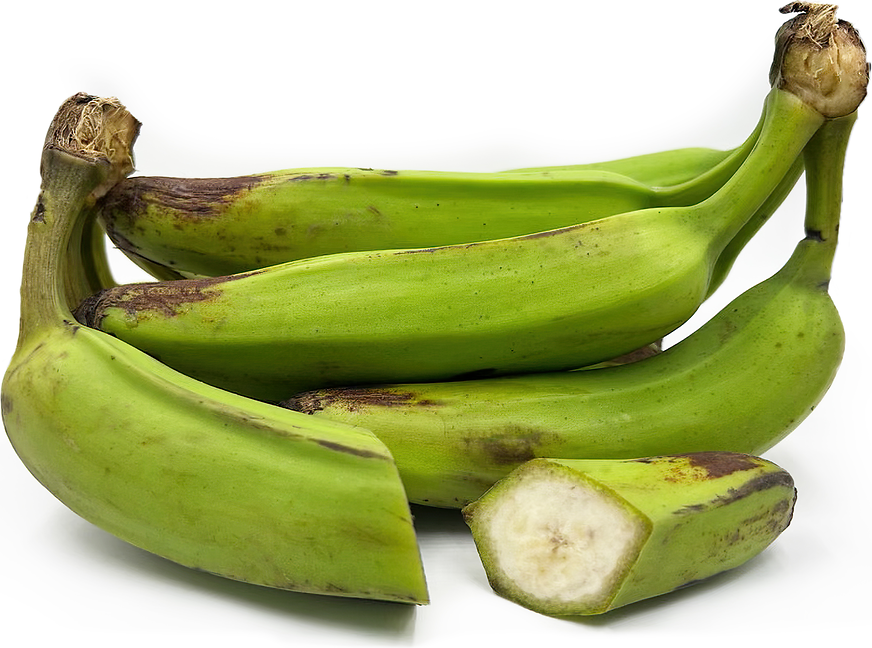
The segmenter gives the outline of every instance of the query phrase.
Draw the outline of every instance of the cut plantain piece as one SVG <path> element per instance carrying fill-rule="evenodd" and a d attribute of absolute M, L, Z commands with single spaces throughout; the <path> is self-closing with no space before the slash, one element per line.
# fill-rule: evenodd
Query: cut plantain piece
<path fill-rule="evenodd" d="M 463 511 L 493 589 L 502 596 L 539 613 L 556 616 L 597 614 L 671 591 L 741 565 L 768 547 L 791 522 L 796 496 L 792 476 L 775 464 L 754 456 L 737 453 L 711 452 L 624 460 L 567 460 L 535 459 L 521 466 Z"/>

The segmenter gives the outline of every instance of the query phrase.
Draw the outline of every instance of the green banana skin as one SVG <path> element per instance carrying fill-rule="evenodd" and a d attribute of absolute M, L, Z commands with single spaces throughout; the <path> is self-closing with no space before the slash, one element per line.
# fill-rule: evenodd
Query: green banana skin
<path fill-rule="evenodd" d="M 726 245 L 713 266 L 707 296 L 711 296 L 724 282 L 738 257 L 745 247 L 782 204 L 802 176 L 804 169 L 802 156 L 799 156 L 793 165 L 775 189 L 749 220 Z"/>
<path fill-rule="evenodd" d="M 746 140 L 742 147 L 725 151 L 704 147 L 687 147 L 592 163 L 520 168 L 503 171 L 502 173 L 546 173 L 556 171 L 603 171 L 620 174 L 653 188 L 666 188 L 696 181 L 698 177 L 718 169 L 717 173 L 727 173 L 725 162 L 737 166 L 748 152 L 750 141 Z M 759 122 L 751 138 L 758 134 Z M 724 175 L 722 181 L 726 180 L 730 175 Z"/>
<path fill-rule="evenodd" d="M 716 450 L 761 454 L 791 432 L 811 413 L 830 387 L 843 357 L 845 342 L 841 318 L 827 290 L 836 247 L 841 198 L 841 173 L 854 115 L 827 122 L 806 147 L 808 205 L 805 226 L 809 233 L 780 271 L 735 299 L 703 326 L 672 347 L 640 362 L 611 368 L 442 383 L 407 384 L 318 390 L 298 395 L 282 403 L 291 409 L 372 430 L 392 450 L 411 501 L 432 506 L 458 507 L 476 499 L 496 481 L 523 462 L 536 457 L 603 459 Z"/>
<path fill-rule="evenodd" d="M 210 238 L 205 227 L 194 226 L 195 231 L 181 223 L 180 211 L 164 212 L 155 205 L 162 200 L 156 197 L 149 203 L 148 196 L 137 190 L 135 201 L 131 197 L 132 188 L 126 187 L 118 192 L 139 207 L 101 208 L 98 214 L 104 218 L 104 227 L 109 227 L 111 239 L 133 262 L 154 278 L 165 281 L 189 278 L 203 278 L 224 273 L 241 272 L 287 261 L 284 249 L 270 244 L 265 256 L 261 251 L 253 252 L 244 246 L 252 242 L 251 232 L 239 232 L 234 235 L 220 234 Z M 660 172 L 659 180 L 687 182 L 711 169 L 709 155 L 720 162 L 724 152 L 707 149 L 679 149 L 670 151 L 581 167 L 606 170 L 637 164 L 634 170 L 636 179 L 654 180 L 655 172 Z M 736 259 L 747 244 L 784 201 L 802 175 L 802 162 L 800 158 L 750 220 L 726 247 L 714 267 L 708 294 L 713 294 L 726 278 Z M 162 228 L 145 229 L 145 220 L 155 227 L 157 219 L 149 218 L 154 212 L 167 214 L 173 220 L 166 223 L 172 227 L 170 232 Z M 193 253 L 200 261 L 180 266 L 178 261 L 168 260 L 182 258 Z M 158 244 L 165 246 L 169 240 L 176 240 L 174 252 L 153 247 Z M 143 240 L 152 233 L 155 237 L 147 251 L 143 250 Z M 389 235 L 386 240 L 372 241 L 384 248 L 394 242 Z M 682 155 L 683 168 L 667 154 Z M 254 246 L 261 248 L 264 237 L 255 236 Z M 112 286 L 115 282 L 105 282 L 93 291 Z M 224 239 L 235 241 L 231 250 L 226 247 Z M 221 226 L 217 218 L 211 221 L 211 227 Z M 239 261 L 228 262 L 228 254 Z M 229 198 L 225 196 L 221 202 L 226 205 Z M 662 166 L 655 166 L 655 161 L 662 161 Z M 568 170 L 577 167 L 555 167 Z M 120 200 L 117 192 L 112 200 Z M 362 247 L 356 238 L 355 247 Z M 212 239 L 221 238 L 220 245 Z M 131 226 L 137 233 L 130 234 Z M 150 254 L 152 258 L 147 258 L 142 254 Z M 192 267 L 202 272 L 193 272 Z"/>
<path fill-rule="evenodd" d="M 759 132 L 759 125 L 743 145 L 731 152 L 686 149 L 594 165 L 508 173 L 476 173 L 338 168 L 295 169 L 231 178 L 173 178 L 144 176 L 125 179 L 111 190 L 103 202 L 99 220 L 113 243 L 146 271 L 162 279 L 175 278 L 167 271 L 186 276 L 218 276 L 243 272 L 303 258 L 353 251 L 432 247 L 516 236 L 594 220 L 608 215 L 652 207 L 693 204 L 710 196 L 729 178 L 751 150 Z M 635 165 L 651 185 L 607 169 L 611 166 L 631 171 Z M 668 187 L 660 183 L 674 180 L 679 183 Z M 662 171 L 655 163 L 662 158 Z"/>
<path fill-rule="evenodd" d="M 7 435 L 23 463 L 44 486 L 75 513 L 125 541 L 180 564 L 233 579 L 269 587 L 322 594 L 421 604 L 429 600 L 409 507 L 395 465 L 385 446 L 367 431 L 313 419 L 210 387 L 176 372 L 116 338 L 75 323 L 66 300 L 94 280 L 101 281 L 100 252 L 90 248 L 94 230 L 83 223 L 114 165 L 49 145 L 42 156 L 43 186 L 29 228 L 22 284 L 21 338 L 2 382 L 2 416 Z M 75 106 L 96 98 L 77 95 L 68 102 Z"/>
<path fill-rule="evenodd" d="M 283 402 L 287 407 L 323 418 L 371 429 L 392 450 L 411 502 L 449 508 L 465 506 L 520 463 L 535 457 L 576 458 L 608 458 L 697 451 L 705 449 L 760 453 L 782 439 L 812 411 L 832 382 L 844 350 L 843 330 L 825 290 L 809 276 L 797 274 L 799 265 L 811 265 L 823 246 L 812 239 L 801 242 L 790 266 L 769 282 L 739 297 L 699 330 L 654 357 L 623 366 L 572 372 L 555 372 L 479 380 L 328 389 L 302 393 Z"/>
<path fill-rule="evenodd" d="M 539 613 L 553 616 L 596 615 L 691 585 L 746 563 L 769 547 L 791 523 L 796 501 L 795 481 L 787 471 L 764 459 L 737 453 L 708 452 L 621 460 L 536 459 L 522 465 L 463 511 L 491 586 L 500 596 Z"/>
<path fill-rule="evenodd" d="M 613 358 L 647 345 L 677 328 L 694 313 L 709 291 L 712 270 L 721 252 L 781 182 L 825 118 L 789 93 L 774 88 L 767 97 L 764 125 L 756 145 L 738 171 L 711 198 L 691 206 L 640 210 L 570 227 L 513 238 L 426 249 L 336 254 L 221 278 L 128 285 L 103 291 L 77 309 L 79 321 L 117 336 L 179 370 L 210 384 L 267 401 L 279 401 L 294 393 L 327 386 L 441 380 L 488 375 L 571 369 Z"/>

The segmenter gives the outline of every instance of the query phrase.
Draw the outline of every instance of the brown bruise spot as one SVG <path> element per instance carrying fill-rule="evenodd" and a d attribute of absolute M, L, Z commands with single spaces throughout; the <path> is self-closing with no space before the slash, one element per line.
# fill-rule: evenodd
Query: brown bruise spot
<path fill-rule="evenodd" d="M 291 182 L 298 182 L 318 180 L 322 181 L 331 180 L 337 178 L 335 174 L 323 172 L 325 173 L 302 173 L 289 176 L 286 181 Z M 345 179 L 348 180 L 348 176 L 344 176 Z"/>
<path fill-rule="evenodd" d="M 497 465 L 511 465 L 520 464 L 537 457 L 534 451 L 536 444 L 535 440 L 527 438 L 492 438 L 483 439 L 477 444 L 479 449 Z"/>
<path fill-rule="evenodd" d="M 124 218 L 132 222 L 143 216 L 151 209 L 170 210 L 176 217 L 193 219 L 213 217 L 219 214 L 224 206 L 234 201 L 243 193 L 252 189 L 270 178 L 267 174 L 224 178 L 181 178 L 157 176 L 142 176 L 125 179 L 110 190 L 103 199 L 102 217 L 107 223 L 119 218 Z"/>
<path fill-rule="evenodd" d="M 247 415 L 240 410 L 225 411 L 226 416 L 242 424 L 250 429 L 291 439 L 300 440 L 307 439 L 304 435 L 292 432 L 286 427 L 278 427 L 258 418 Z M 329 450 L 364 458 L 371 458 L 392 461 L 391 457 L 379 452 L 347 445 L 326 439 L 312 438 L 314 443 Z"/>
<path fill-rule="evenodd" d="M 724 316 L 719 323 L 718 331 L 718 335 L 721 345 L 726 344 L 737 332 L 741 330 L 741 326 L 734 320 L 725 313 Z M 739 309 L 734 308 L 732 312 L 738 312 Z"/>
<path fill-rule="evenodd" d="M 359 457 L 366 458 L 381 459 L 391 461 L 391 457 L 385 455 L 377 452 L 338 443 L 322 439 L 317 439 L 316 442 L 321 446 L 331 450 Z"/>
<path fill-rule="evenodd" d="M 192 279 L 181 279 L 172 281 L 121 285 L 103 290 L 85 299 L 74 311 L 74 316 L 80 324 L 93 328 L 100 328 L 107 311 L 114 308 L 122 309 L 128 316 L 136 318 L 145 313 L 156 313 L 167 318 L 177 315 L 185 305 L 211 300 L 222 293 L 218 287 L 227 282 L 254 275 L 261 271 L 255 271 L 223 276 Z"/>
<path fill-rule="evenodd" d="M 6 393 L 2 393 L 0 396 L 0 412 L 2 412 L 2 416 L 5 417 L 9 415 L 13 412 L 14 408 L 12 397 Z"/>
<path fill-rule="evenodd" d="M 760 466 L 759 459 L 750 455 L 724 451 L 707 451 L 660 456 L 635 459 L 634 461 L 645 463 L 653 463 L 666 461 L 675 465 L 674 475 L 667 477 L 667 481 L 686 481 L 694 479 L 714 479 L 727 476 L 738 471 L 755 469 Z M 689 467 L 694 470 L 690 473 L 685 469 Z"/>
<path fill-rule="evenodd" d="M 738 488 L 728 489 L 726 493 L 707 502 L 685 506 L 675 511 L 675 515 L 686 515 L 700 512 L 706 510 L 726 506 L 757 493 L 773 488 L 782 488 L 790 490 L 792 494 L 791 500 L 782 500 L 777 503 L 772 512 L 775 525 L 782 524 L 777 520 L 783 520 L 783 529 L 789 524 L 792 516 L 792 503 L 796 498 L 796 491 L 792 476 L 785 471 L 776 471 L 776 472 L 764 474 L 750 480 Z M 784 513 L 789 510 L 790 516 L 785 517 Z"/>
<path fill-rule="evenodd" d="M 759 467 L 759 463 L 756 458 L 741 453 L 721 452 L 709 452 L 690 453 L 682 455 L 688 459 L 691 466 L 705 470 L 708 479 L 713 479 L 723 477 L 738 471 L 749 470 Z"/>
<path fill-rule="evenodd" d="M 786 471 L 776 471 L 778 472 L 768 473 L 755 478 L 747 482 L 739 488 L 733 489 L 729 489 L 726 494 L 712 501 L 712 504 L 719 506 L 729 504 L 749 496 L 757 492 L 761 492 L 773 488 L 784 487 L 795 491 L 793 478 Z"/>
<path fill-rule="evenodd" d="M 338 388 L 319 390 L 302 393 L 280 402 L 279 406 L 309 414 L 326 409 L 340 409 L 350 412 L 355 412 L 369 408 L 388 408 L 412 405 L 421 406 L 431 406 L 437 404 L 435 401 L 424 399 L 419 400 L 416 394 L 408 391 L 404 392 L 392 390 L 388 388 L 370 387 L 366 388 Z"/>
<path fill-rule="evenodd" d="M 527 461 L 537 458 L 540 454 L 536 451 L 545 445 L 546 440 L 545 435 L 542 431 L 517 427 L 506 431 L 500 434 L 483 437 L 468 437 L 462 440 L 469 451 L 478 455 L 482 455 L 493 465 L 504 466 L 519 465 Z"/>
<path fill-rule="evenodd" d="M 46 208 L 44 203 L 42 194 L 40 194 L 39 198 L 36 204 L 31 218 L 32 222 L 41 223 L 45 223 L 45 216 Z"/>

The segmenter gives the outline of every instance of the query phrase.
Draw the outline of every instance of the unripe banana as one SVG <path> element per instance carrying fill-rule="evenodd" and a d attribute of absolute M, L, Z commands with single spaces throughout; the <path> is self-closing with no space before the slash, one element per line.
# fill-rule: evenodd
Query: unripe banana
<path fill-rule="evenodd" d="M 511 238 L 435 248 L 335 254 L 226 277 L 117 286 L 97 294 L 76 313 L 81 322 L 113 334 L 183 372 L 214 385 L 271 402 L 300 391 L 327 386 L 426 380 L 570 369 L 603 361 L 633 351 L 671 332 L 690 317 L 706 297 L 717 258 L 794 166 L 804 145 L 824 121 L 822 116 L 792 94 L 774 88 L 767 97 L 763 126 L 755 147 L 735 174 L 711 198 L 690 206 L 633 211 L 570 227 Z"/>
<path fill-rule="evenodd" d="M 492 588 L 502 596 L 539 613 L 557 616 L 599 614 L 683 587 L 741 565 L 765 550 L 790 524 L 797 494 L 790 474 L 771 462 L 744 454 L 711 452 L 621 460 L 536 459 L 522 465 L 463 511 Z"/>
<path fill-rule="evenodd" d="M 756 142 L 757 128 L 742 146 L 730 153 L 691 149 L 641 157 L 637 163 L 641 175 L 654 179 L 652 185 L 596 166 L 507 173 L 472 173 L 344 168 L 293 169 L 231 178 L 132 177 L 118 184 L 105 197 L 99 220 L 113 243 L 144 269 L 165 279 L 167 271 L 190 275 L 215 276 L 248 271 L 293 260 L 349 251 L 420 248 L 509 237 L 566 226 L 618 213 L 657 206 L 692 204 L 708 197 L 730 177 Z M 661 182 L 697 171 L 705 162 L 713 164 L 675 186 L 664 186 Z M 664 157 L 662 177 L 653 178 L 654 157 Z M 635 163 L 631 160 L 615 161 L 614 165 L 630 171 Z M 689 171 L 676 168 L 680 159 Z"/>
<path fill-rule="evenodd" d="M 176 372 L 116 338 L 75 323 L 66 299 L 101 276 L 100 267 L 85 267 L 100 255 L 89 250 L 91 207 L 107 186 L 132 168 L 130 148 L 140 126 L 118 102 L 78 94 L 64 104 L 49 133 L 42 160 L 42 189 L 29 226 L 22 283 L 21 330 L 18 345 L 2 383 L 2 417 L 9 439 L 31 473 L 64 504 L 90 522 L 128 542 L 180 564 L 233 579 L 280 589 L 425 604 L 428 596 L 409 507 L 394 462 L 384 445 L 367 431 L 321 421 L 216 389 Z M 76 132 L 70 142 L 58 137 Z"/>
<path fill-rule="evenodd" d="M 390 385 L 365 388 L 325 389 L 302 394 L 283 403 L 290 408 L 372 430 L 389 447 L 399 467 L 410 500 L 441 507 L 462 507 L 519 464 L 535 457 L 572 458 L 618 458 L 712 450 L 761 454 L 798 426 L 823 398 L 838 370 L 844 350 L 844 328 L 827 290 L 840 218 L 842 169 L 850 131 L 856 118 L 855 114 L 825 123 L 806 148 L 807 188 L 806 236 L 781 271 L 735 299 L 698 330 L 660 354 L 632 364 L 611 368 L 454 382 Z"/>

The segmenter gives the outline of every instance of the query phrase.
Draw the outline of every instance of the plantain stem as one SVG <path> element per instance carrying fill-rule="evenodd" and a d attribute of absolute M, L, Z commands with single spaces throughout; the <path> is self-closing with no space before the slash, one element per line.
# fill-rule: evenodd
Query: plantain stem
<path fill-rule="evenodd" d="M 753 131 L 740 146 L 735 149 L 722 161 L 701 175 L 676 185 L 665 187 L 656 187 L 655 190 L 664 204 L 681 205 L 690 205 L 706 199 L 711 195 L 710 186 L 723 186 L 741 166 L 750 154 L 760 136 L 766 116 L 762 113 Z"/>
<path fill-rule="evenodd" d="M 808 142 L 825 121 L 823 116 L 793 93 L 773 88 L 767 96 L 763 126 L 761 134 L 748 158 L 716 194 L 686 210 L 686 215 L 690 222 L 695 222 L 709 243 L 712 253 L 719 254 L 747 224 L 760 207 L 765 204 L 773 190 L 780 183 L 773 183 L 770 179 L 776 177 L 780 180 L 788 175 Z"/>
<path fill-rule="evenodd" d="M 838 26 L 838 22 L 836 18 L 837 5 L 829 4 L 802 2 L 793 2 L 782 7 L 779 11 L 784 14 L 797 13 L 803 14 L 795 27 L 797 34 L 802 38 L 823 47 L 829 44 Z"/>
<path fill-rule="evenodd" d="M 840 223 L 843 186 L 843 175 L 846 153 L 851 131 L 856 120 L 856 112 L 841 118 L 828 120 L 809 142 L 803 153 L 806 170 L 807 200 L 806 204 L 805 227 L 807 238 L 818 240 L 822 243 L 829 258 L 826 267 L 828 281 L 836 248 Z"/>
<path fill-rule="evenodd" d="M 760 198 L 754 190 L 757 174 L 775 174 L 784 178 L 791 170 L 784 159 L 778 159 L 773 143 L 781 142 L 780 155 L 787 156 L 791 142 L 805 146 L 827 121 L 850 118 L 865 98 L 869 79 L 869 67 L 864 46 L 856 29 L 847 21 L 836 19 L 836 5 L 801 2 L 793 2 L 781 8 L 782 13 L 800 13 L 782 25 L 776 36 L 775 51 L 770 72 L 771 91 L 768 99 L 762 134 L 748 159 L 756 162 L 743 165 L 721 191 L 708 200 L 723 200 L 725 214 L 746 210 L 753 201 L 758 201 L 755 209 L 761 206 Z M 822 196 L 819 205 L 809 206 L 809 218 L 823 220 L 808 227 L 826 237 L 834 237 L 838 221 L 827 216 L 831 199 Z M 708 224 L 721 230 L 714 249 L 720 250 L 741 231 L 745 224 L 722 221 Z M 814 186 L 831 187 L 835 180 L 830 169 L 828 179 L 814 182 Z M 811 153 L 807 157 L 797 150 L 796 157 L 805 161 L 819 157 Z M 840 153 L 831 151 L 822 156 L 823 160 Z M 834 133 L 834 140 L 846 139 Z"/>
<path fill-rule="evenodd" d="M 836 5 L 795 2 L 781 8 L 781 13 L 800 13 L 784 23 L 776 35 L 776 46 L 770 76 L 771 86 L 791 91 L 828 118 L 840 117 L 855 111 L 866 96 L 869 74 L 865 48 L 856 29 L 846 21 L 836 19 Z"/>
<path fill-rule="evenodd" d="M 47 133 L 41 161 L 41 190 L 29 224 L 23 264 L 21 292 L 21 319 L 18 346 L 23 346 L 35 330 L 72 320 L 70 305 L 93 282 L 79 258 L 86 247 L 82 239 L 87 228 L 86 220 L 93 217 L 92 205 L 110 188 L 133 170 L 132 146 L 138 134 L 139 124 L 115 98 L 103 99 L 80 93 L 62 103 Z"/>

